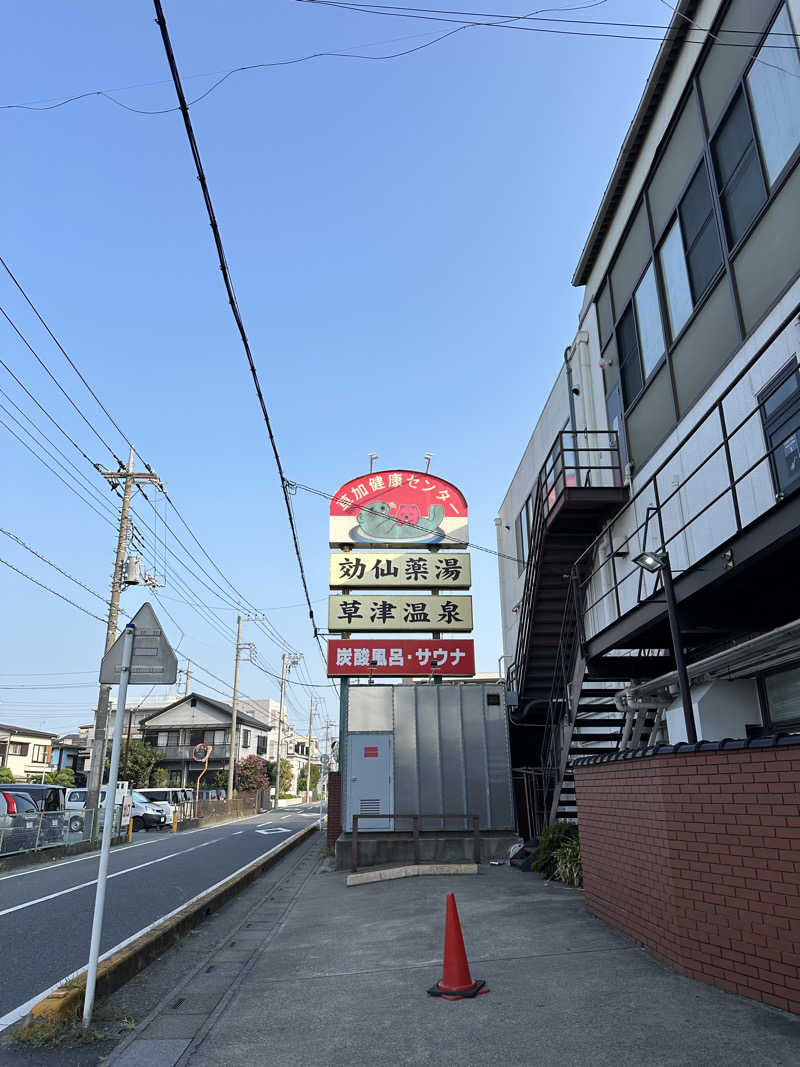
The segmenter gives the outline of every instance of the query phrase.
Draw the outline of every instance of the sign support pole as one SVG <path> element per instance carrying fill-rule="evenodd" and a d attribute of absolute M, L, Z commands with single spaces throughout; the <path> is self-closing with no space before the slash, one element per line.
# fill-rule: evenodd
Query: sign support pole
<path fill-rule="evenodd" d="M 97 970 L 102 929 L 109 858 L 114 819 L 114 804 L 119 767 L 124 715 L 133 649 L 135 629 L 132 623 L 128 623 L 124 632 L 121 665 L 111 758 L 106 795 L 105 815 L 97 881 L 82 1024 L 84 1030 L 90 1026 L 94 1004 Z"/>
<path fill-rule="evenodd" d="M 347 832 L 346 817 L 346 802 L 349 803 L 349 792 L 347 775 L 348 771 L 347 764 L 348 701 L 349 677 L 341 677 L 340 682 L 338 760 L 339 766 L 343 832 Z"/>

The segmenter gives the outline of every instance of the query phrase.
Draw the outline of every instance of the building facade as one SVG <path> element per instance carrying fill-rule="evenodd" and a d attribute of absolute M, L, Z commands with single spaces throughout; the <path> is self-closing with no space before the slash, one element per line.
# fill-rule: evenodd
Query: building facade
<path fill-rule="evenodd" d="M 29 775 L 39 775 L 50 770 L 51 749 L 57 735 L 8 724 L 0 724 L 0 767 L 8 768 L 18 781 L 26 781 Z"/>
<path fill-rule="evenodd" d="M 213 788 L 218 771 L 227 771 L 231 752 L 231 731 L 232 709 L 229 705 L 197 693 L 190 693 L 164 708 L 150 714 L 141 724 L 143 741 L 157 748 L 164 754 L 159 764 L 167 769 L 169 784 L 194 787 L 204 765 L 193 758 L 193 751 L 197 745 L 211 746 L 212 750 L 203 780 L 203 788 Z M 265 722 L 241 710 L 237 710 L 237 719 L 234 758 L 237 762 L 254 755 L 268 761 L 268 735 L 273 728 Z"/>
<path fill-rule="evenodd" d="M 694 728 L 699 739 L 718 740 L 800 727 L 800 628 L 793 565 L 800 543 L 800 108 L 799 0 L 685 0 L 678 4 L 572 278 L 585 291 L 577 334 L 498 514 L 500 568 L 504 651 L 517 704 L 511 706 L 512 762 L 526 773 L 539 820 L 575 816 L 568 757 L 688 738 L 690 727 L 682 704 L 664 589 L 664 553 L 673 574 L 681 645 L 687 654 Z M 636 561 L 646 551 L 662 561 L 653 573 Z"/>

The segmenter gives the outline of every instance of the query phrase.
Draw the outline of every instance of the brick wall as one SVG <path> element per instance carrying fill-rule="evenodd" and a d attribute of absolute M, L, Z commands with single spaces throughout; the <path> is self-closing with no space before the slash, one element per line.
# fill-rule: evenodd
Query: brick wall
<path fill-rule="evenodd" d="M 327 843 L 330 848 L 334 846 L 336 841 L 341 834 L 342 830 L 341 801 L 341 780 L 339 772 L 329 772 L 328 777 L 327 839 Z"/>
<path fill-rule="evenodd" d="M 690 751 L 575 766 L 575 777 L 586 903 L 590 911 L 647 949 L 659 959 L 692 978 L 791 1011 L 800 1012 L 800 744 L 787 746 Z"/>

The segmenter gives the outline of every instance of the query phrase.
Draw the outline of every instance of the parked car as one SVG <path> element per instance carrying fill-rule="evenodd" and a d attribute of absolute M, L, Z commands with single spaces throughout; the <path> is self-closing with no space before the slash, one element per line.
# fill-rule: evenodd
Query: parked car
<path fill-rule="evenodd" d="M 33 798 L 26 792 L 17 790 L 16 786 L 0 789 L 0 852 L 4 853 L 21 851 L 35 847 L 38 825 L 38 808 Z"/>
<path fill-rule="evenodd" d="M 83 828 L 84 822 L 84 811 L 88 790 L 83 788 L 66 789 L 65 806 L 69 823 L 69 830 L 74 833 L 80 832 Z M 102 821 L 102 809 L 105 803 L 106 791 L 104 787 L 101 791 L 101 823 Z"/>
<path fill-rule="evenodd" d="M 13 788 L 17 791 L 26 793 L 33 799 L 40 813 L 42 823 L 38 841 L 48 844 L 63 842 L 65 837 L 64 828 L 66 820 L 65 795 L 65 787 L 51 784 L 29 783 L 19 783 Z"/>
<path fill-rule="evenodd" d="M 163 810 L 151 803 L 141 792 L 134 790 L 131 794 L 132 799 L 131 816 L 134 831 L 144 828 L 148 830 L 152 828 L 162 829 L 167 823 L 167 816 Z"/>
<path fill-rule="evenodd" d="M 176 810 L 180 811 L 184 810 L 187 804 L 193 804 L 194 796 L 191 790 L 181 787 L 148 787 L 138 791 L 152 804 L 164 812 L 168 822 L 172 821 L 173 812 Z"/>
<path fill-rule="evenodd" d="M 227 793 L 225 789 L 201 789 L 199 791 L 199 795 L 198 799 L 202 801 L 225 801 Z"/>
<path fill-rule="evenodd" d="M 162 828 L 167 824 L 167 817 L 164 812 L 150 803 L 147 798 L 134 789 L 131 793 L 131 816 L 134 832 L 141 829 Z M 66 801 L 66 807 L 69 814 L 69 826 L 71 831 L 75 832 L 80 831 L 83 827 L 85 804 L 88 791 L 85 787 L 67 790 Z M 101 826 L 103 819 L 103 813 L 106 801 L 107 789 L 103 786 L 100 796 Z"/>

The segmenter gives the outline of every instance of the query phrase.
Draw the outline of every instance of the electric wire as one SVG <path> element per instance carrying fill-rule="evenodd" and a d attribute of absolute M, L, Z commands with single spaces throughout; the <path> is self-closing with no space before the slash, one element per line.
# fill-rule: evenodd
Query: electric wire
<path fill-rule="evenodd" d="M 29 575 L 15 566 L 5 559 L 0 557 L 0 562 L 23 577 L 89 616 L 105 625 L 106 621 L 84 607 L 67 597 Z"/>
<path fill-rule="evenodd" d="M 115 524 L 91 504 L 71 485 L 48 464 L 10 427 L 0 418 L 0 425 L 5 429 L 44 466 L 49 470 L 72 492 L 104 521 L 114 528 Z"/>
<path fill-rule="evenodd" d="M 117 462 L 119 466 L 123 466 L 122 462 L 107 442 L 102 437 L 94 426 L 70 396 L 27 338 L 2 306 L 0 306 L 0 312 L 20 339 L 74 409 L 80 416 L 92 432 Z M 99 469 L 99 465 L 93 462 L 89 457 L 73 440 L 73 445 L 77 448 L 88 462 Z"/>
<path fill-rule="evenodd" d="M 35 431 L 37 435 L 45 440 L 75 473 L 69 476 L 83 483 L 81 489 L 89 492 L 93 500 L 109 512 L 116 518 L 119 510 L 105 497 L 101 495 L 98 489 L 67 455 L 11 396 L 0 387 L 0 396 L 4 397 Z M 7 410 L 4 406 L 0 405 L 7 415 L 41 448 L 64 469 L 63 465 L 51 454 L 31 432 L 24 427 L 17 417 Z"/>
<path fill-rule="evenodd" d="M 317 51 L 299 56 L 243 65 L 225 70 L 183 76 L 184 80 L 211 77 L 218 79 L 206 90 L 187 102 L 189 108 L 205 99 L 233 75 L 251 71 L 289 66 L 325 58 L 338 58 L 371 61 L 390 60 L 406 56 L 434 44 L 456 31 L 451 31 L 417 47 L 383 55 L 369 55 L 352 52 L 356 48 L 368 48 L 432 35 L 435 31 L 401 36 L 331 50 Z M 409 17 L 414 13 L 436 15 L 456 15 L 476 19 L 507 19 L 521 22 L 530 21 L 573 25 L 600 26 L 623 29 L 642 29 L 666 32 L 671 26 L 655 23 L 584 19 L 544 18 L 536 14 L 506 15 L 499 13 L 411 7 L 395 5 L 366 5 L 344 2 L 333 5 L 345 10 L 364 11 L 375 14 L 394 14 Z M 153 109 L 136 108 L 116 98 L 115 93 L 170 84 L 169 80 L 163 79 L 108 89 L 92 89 L 62 97 L 0 105 L 1 110 L 51 111 L 88 98 L 101 97 L 127 111 L 147 116 L 175 113 L 180 107 Z M 581 36 L 660 41 L 663 37 L 592 33 L 587 32 Z M 724 33 L 758 37 L 761 31 L 732 28 Z M 733 41 L 718 41 L 722 47 L 753 47 L 746 44 L 740 45 Z M 711 30 L 694 22 L 696 32 L 711 34 Z M 541 33 L 555 33 L 559 31 L 546 27 L 539 27 Z M 782 31 L 775 31 L 774 36 L 796 36 Z M 488 21 L 464 25 L 492 25 Z M 320 0 L 299 0 L 308 3 L 320 3 Z M 567 8 L 550 10 L 573 10 Z M 671 7 L 665 0 L 660 1 Z"/>
<path fill-rule="evenodd" d="M 0 533 L 12 540 L 24 549 L 57 571 L 69 580 L 83 589 L 107 606 L 109 605 L 108 600 L 91 588 L 40 553 L 21 538 L 12 532 L 0 527 Z"/>
<path fill-rule="evenodd" d="M 178 99 L 186 133 L 212 231 L 224 284 L 233 316 L 238 330 L 257 395 L 279 477 L 290 526 L 293 544 L 311 624 L 316 638 L 317 628 L 290 503 L 283 467 L 250 345 L 233 286 L 212 201 L 191 120 L 160 0 L 153 0 L 165 52 Z"/>

